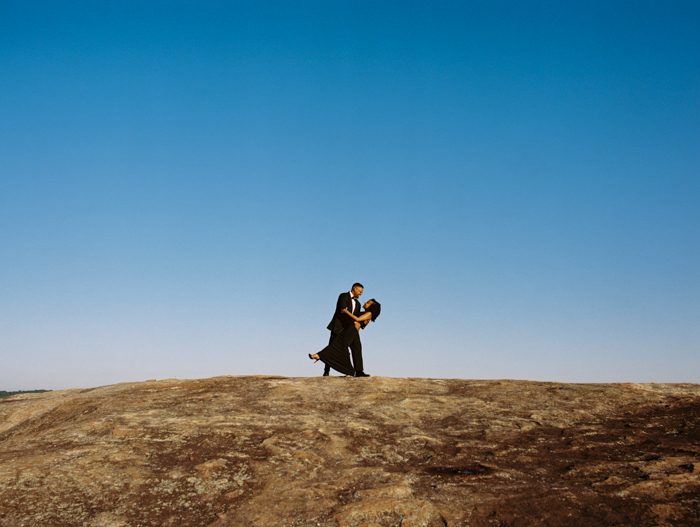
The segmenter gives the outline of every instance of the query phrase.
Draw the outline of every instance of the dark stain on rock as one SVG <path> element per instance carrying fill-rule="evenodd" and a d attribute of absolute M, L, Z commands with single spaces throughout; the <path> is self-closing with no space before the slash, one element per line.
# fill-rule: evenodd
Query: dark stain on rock
<path fill-rule="evenodd" d="M 464 466 L 435 466 L 426 468 L 426 472 L 432 474 L 452 476 L 467 476 L 482 475 L 490 473 L 492 469 L 479 464 Z"/>

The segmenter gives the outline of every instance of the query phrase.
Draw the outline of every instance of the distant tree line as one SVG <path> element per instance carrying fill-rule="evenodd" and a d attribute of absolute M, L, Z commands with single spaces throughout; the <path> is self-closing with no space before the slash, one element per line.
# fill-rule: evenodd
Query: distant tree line
<path fill-rule="evenodd" d="M 52 390 L 28 390 L 26 391 L 9 391 L 11 392 L 4 391 L 0 391 L 0 399 L 3 398 L 19 394 L 26 393 L 42 393 L 47 392 Z"/>

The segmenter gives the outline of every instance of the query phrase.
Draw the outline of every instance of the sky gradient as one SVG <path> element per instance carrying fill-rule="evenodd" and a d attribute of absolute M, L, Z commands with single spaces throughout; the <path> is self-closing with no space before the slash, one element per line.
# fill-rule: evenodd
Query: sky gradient
<path fill-rule="evenodd" d="M 382 316 L 362 333 L 365 369 L 371 375 L 479 379 L 507 378 L 570 382 L 700 382 L 700 5 L 697 1 L 309 2 L 0 2 L 0 386 L 2 390 L 74 388 L 152 379 L 255 374 L 297 376 L 320 375 L 322 368 L 306 357 L 325 346 L 336 297 L 358 280 L 382 305 Z"/>

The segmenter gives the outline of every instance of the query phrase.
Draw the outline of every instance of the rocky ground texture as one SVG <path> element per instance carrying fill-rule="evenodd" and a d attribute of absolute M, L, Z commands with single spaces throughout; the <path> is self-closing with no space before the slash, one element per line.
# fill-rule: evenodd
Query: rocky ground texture
<path fill-rule="evenodd" d="M 0 526 L 171 527 L 307 526 L 311 527 L 616 526 L 700 526 L 700 385 L 568 384 L 515 381 L 486 381 L 373 378 L 226 377 L 198 380 L 168 380 L 121 384 L 92 389 L 18 395 L 0 400 Z"/>

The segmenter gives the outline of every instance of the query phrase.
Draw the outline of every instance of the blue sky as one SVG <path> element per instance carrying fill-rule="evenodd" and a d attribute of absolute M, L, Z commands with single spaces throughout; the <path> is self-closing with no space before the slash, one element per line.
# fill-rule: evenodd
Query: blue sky
<path fill-rule="evenodd" d="M 139 380 L 257 374 L 312 376 L 322 371 L 306 357 L 325 345 L 336 296 L 358 280 L 383 306 L 382 316 L 362 334 L 366 371 L 372 375 L 477 379 L 506 378 L 572 382 L 700 382 L 700 5 L 696 2 L 516 2 L 15 2 L 0 1 L 0 355 L 0 389 L 61 389 Z"/>

